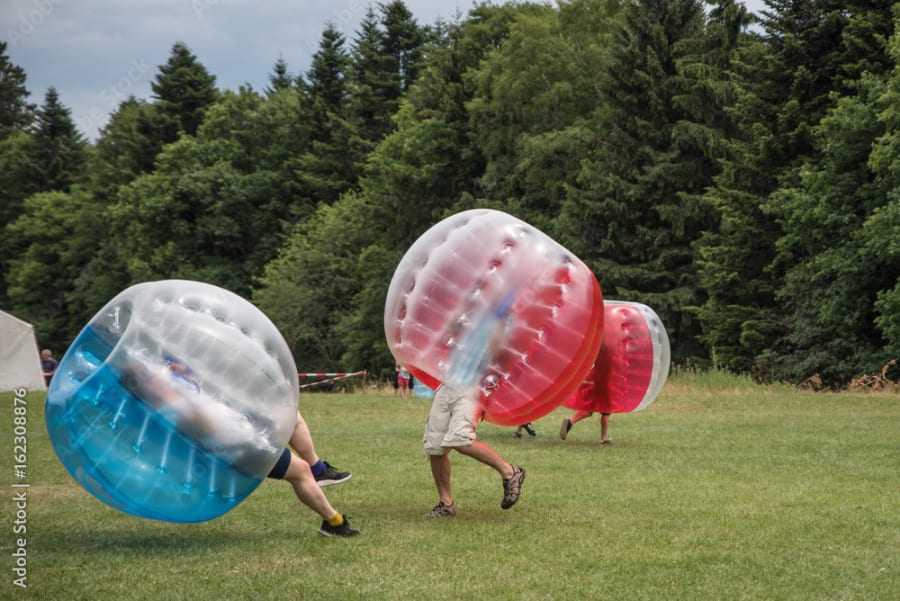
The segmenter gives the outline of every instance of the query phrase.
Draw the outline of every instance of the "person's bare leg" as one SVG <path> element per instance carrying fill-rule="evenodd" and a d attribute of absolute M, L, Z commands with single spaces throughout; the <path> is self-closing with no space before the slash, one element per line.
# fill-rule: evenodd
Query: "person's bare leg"
<path fill-rule="evenodd" d="M 563 421 L 560 430 L 560 438 L 565 441 L 571 428 L 578 422 L 592 415 L 592 412 L 580 410 L 571 417 Z"/>
<path fill-rule="evenodd" d="M 492 467 L 501 474 L 502 478 L 507 479 L 512 477 L 515 472 L 515 468 L 507 462 L 491 447 L 485 443 L 477 440 L 465 446 L 453 447 L 459 452 Z"/>
<path fill-rule="evenodd" d="M 604 412 L 601 416 L 601 443 L 608 441 L 608 425 L 610 414 Z"/>
<path fill-rule="evenodd" d="M 593 412 L 585 411 L 579 411 L 569 419 L 572 425 L 576 424 L 578 422 L 591 416 Z"/>
<path fill-rule="evenodd" d="M 451 473 L 452 469 L 448 453 L 443 455 L 429 455 L 430 464 L 433 477 L 439 496 L 439 500 L 448 506 L 453 505 L 453 500 L 451 488 Z"/>
<path fill-rule="evenodd" d="M 298 409 L 297 416 L 297 420 L 295 424 L 294 430 L 289 440 L 290 447 L 295 450 L 302 459 L 311 466 L 317 463 L 320 459 L 315 450 L 314 445 L 310 431 Z"/>
<path fill-rule="evenodd" d="M 316 481 L 307 462 L 293 454 L 292 459 L 283 479 L 291 484 L 298 499 L 305 505 L 312 509 L 326 521 L 337 513 L 326 497 Z"/>

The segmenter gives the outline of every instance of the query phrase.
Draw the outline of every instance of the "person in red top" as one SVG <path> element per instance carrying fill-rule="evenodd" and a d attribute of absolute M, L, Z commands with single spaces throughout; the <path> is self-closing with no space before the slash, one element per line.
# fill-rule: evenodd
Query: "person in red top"
<path fill-rule="evenodd" d="M 601 428 L 600 445 L 611 445 L 612 441 L 608 435 L 608 426 L 610 414 L 613 408 L 611 402 L 604 396 L 598 395 L 594 387 L 595 369 L 593 366 L 586 379 L 572 397 L 564 405 L 577 411 L 574 415 L 564 420 L 560 429 L 560 439 L 565 440 L 573 425 L 597 412 L 601 414 Z"/>
<path fill-rule="evenodd" d="M 401 398 L 406 399 L 408 396 L 410 385 L 410 373 L 403 365 L 397 364 L 395 368 L 397 375 L 397 380 Z"/>

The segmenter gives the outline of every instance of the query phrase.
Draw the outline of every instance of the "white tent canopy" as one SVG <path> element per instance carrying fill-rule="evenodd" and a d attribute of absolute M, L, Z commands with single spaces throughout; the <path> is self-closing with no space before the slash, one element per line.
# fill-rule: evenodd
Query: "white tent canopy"
<path fill-rule="evenodd" d="M 28 323 L 17 318 L 10 314 L 0 310 L 0 391 L 8 391 L 23 387 L 28 390 L 46 390 L 38 348 L 33 326 Z"/>

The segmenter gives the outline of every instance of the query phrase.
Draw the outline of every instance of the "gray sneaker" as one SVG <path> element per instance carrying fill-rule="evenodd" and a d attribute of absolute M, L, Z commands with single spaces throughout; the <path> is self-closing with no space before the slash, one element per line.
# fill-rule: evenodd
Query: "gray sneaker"
<path fill-rule="evenodd" d="M 340 472 L 327 462 L 323 462 L 326 468 L 318 475 L 314 476 L 319 486 L 322 487 L 338 484 L 348 481 L 353 475 L 349 472 Z"/>
<path fill-rule="evenodd" d="M 452 517 L 456 515 L 455 502 L 453 502 L 449 505 L 444 504 L 441 500 L 433 509 L 429 513 L 425 516 L 431 518 L 448 517 Z"/>
<path fill-rule="evenodd" d="M 503 479 L 504 495 L 501 505 L 501 509 L 508 509 L 516 503 L 521 493 L 521 488 L 525 478 L 526 472 L 524 468 L 520 466 L 514 466 L 514 473 L 509 479 Z"/>

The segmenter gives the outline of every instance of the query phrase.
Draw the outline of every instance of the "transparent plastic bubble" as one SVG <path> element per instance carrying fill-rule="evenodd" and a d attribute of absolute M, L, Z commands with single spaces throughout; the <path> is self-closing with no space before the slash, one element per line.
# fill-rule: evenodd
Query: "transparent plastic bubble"
<path fill-rule="evenodd" d="M 581 387 L 566 401 L 565 406 L 571 409 L 613 413 L 633 412 L 645 408 L 655 400 L 663 388 L 669 372 L 671 360 L 669 339 L 664 326 L 656 313 L 649 307 L 640 303 L 609 300 L 603 302 L 605 314 L 603 340 L 594 365 Z"/>
<path fill-rule="evenodd" d="M 232 293 L 211 285 L 181 279 L 137 284 L 118 294 L 91 319 L 61 360 L 46 399 L 47 426 L 54 449 L 69 473 L 92 494 L 111 506 L 137 516 L 175 522 L 197 522 L 215 518 L 237 505 L 259 485 L 282 453 L 296 422 L 298 391 L 297 371 L 290 350 L 274 325 L 251 303 Z"/>
<path fill-rule="evenodd" d="M 386 300 L 384 320 L 386 337 L 393 356 L 423 382 L 435 389 L 441 381 L 460 391 L 478 396 L 487 420 L 503 425 L 517 425 L 549 413 L 571 395 L 587 374 L 599 348 L 603 317 L 601 289 L 589 268 L 566 249 L 534 227 L 501 211 L 478 209 L 459 213 L 434 225 L 410 247 L 395 271 Z"/>

